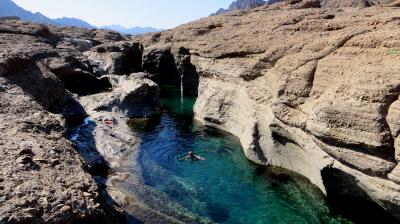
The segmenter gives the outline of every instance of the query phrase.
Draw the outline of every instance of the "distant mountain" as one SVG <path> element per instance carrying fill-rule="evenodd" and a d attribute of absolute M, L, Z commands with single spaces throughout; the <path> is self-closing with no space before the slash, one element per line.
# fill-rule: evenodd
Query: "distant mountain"
<path fill-rule="evenodd" d="M 41 23 L 59 26 L 71 26 L 87 28 L 92 29 L 96 27 L 83 20 L 75 18 L 68 18 L 66 17 L 54 19 L 49 18 L 38 12 L 37 13 L 33 13 L 30 11 L 24 9 L 16 4 L 11 0 L 0 0 L 0 17 L 16 16 L 23 20 L 29 21 L 37 23 Z M 154 32 L 161 31 L 154 28 L 148 27 L 141 27 L 125 28 L 121 26 L 115 25 L 104 27 L 101 28 L 113 30 L 119 32 L 123 34 L 141 34 L 149 32 Z"/>
<path fill-rule="evenodd" d="M 267 2 L 263 0 L 238 0 L 231 3 L 231 4 L 228 9 L 229 10 L 246 10 L 261 6 L 265 4 Z"/>
<path fill-rule="evenodd" d="M 104 26 L 100 28 L 105 29 L 112 30 L 118 32 L 122 34 L 130 34 L 135 35 L 140 34 L 154 32 L 158 32 L 162 30 L 151 27 L 138 27 L 126 28 L 122 26 L 118 25 L 110 25 L 108 26 Z"/>
<path fill-rule="evenodd" d="M 40 13 L 33 13 L 22 8 L 10 0 L 0 0 L 0 17 L 9 16 L 17 16 L 24 20 L 30 21 L 38 23 L 43 23 L 57 25 L 56 22 Z"/>
<path fill-rule="evenodd" d="M 61 24 L 65 26 L 73 26 L 86 28 L 91 29 L 96 28 L 96 27 L 83 20 L 75 18 L 74 18 L 62 17 L 64 18 L 59 18 L 52 20 L 59 24 Z"/>
<path fill-rule="evenodd" d="M 231 5 L 227 8 L 229 9 L 224 9 L 222 8 L 220 9 L 215 13 L 211 15 L 218 15 L 227 12 L 235 10 L 247 10 L 258 7 L 264 5 L 270 1 L 258 0 L 238 0 L 231 3 Z M 271 0 L 273 1 L 275 0 Z"/>

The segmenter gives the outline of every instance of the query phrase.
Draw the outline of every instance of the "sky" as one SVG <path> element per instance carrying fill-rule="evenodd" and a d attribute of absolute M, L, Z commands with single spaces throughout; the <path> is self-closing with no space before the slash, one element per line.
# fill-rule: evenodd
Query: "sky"
<path fill-rule="evenodd" d="M 164 29 L 172 28 L 178 25 L 192 21 L 200 18 L 205 17 L 221 8 L 227 8 L 233 0 L 14 0 L 15 3 L 27 10 L 34 12 L 40 12 L 46 16 L 51 18 L 72 17 L 82 19 L 96 26 L 111 25 L 116 24 L 128 27 L 138 26 L 147 27 L 147 26 Z"/>

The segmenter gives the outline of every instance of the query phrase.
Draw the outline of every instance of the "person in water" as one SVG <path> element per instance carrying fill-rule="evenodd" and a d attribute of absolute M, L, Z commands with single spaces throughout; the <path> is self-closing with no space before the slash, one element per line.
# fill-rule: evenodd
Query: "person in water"
<path fill-rule="evenodd" d="M 179 161 L 186 160 L 190 160 L 197 161 L 204 160 L 206 159 L 202 157 L 197 155 L 192 151 L 188 152 L 186 156 L 178 160 L 181 160 Z"/>

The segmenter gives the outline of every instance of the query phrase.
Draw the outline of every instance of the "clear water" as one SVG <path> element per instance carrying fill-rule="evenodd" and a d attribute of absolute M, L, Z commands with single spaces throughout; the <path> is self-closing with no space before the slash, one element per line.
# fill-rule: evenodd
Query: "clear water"
<path fill-rule="evenodd" d="M 139 162 L 142 169 L 142 174 L 145 184 L 167 196 L 171 202 L 176 203 L 184 207 L 189 211 L 216 223 L 236 224 L 247 223 L 257 224 L 300 223 L 350 223 L 339 217 L 333 217 L 330 213 L 323 196 L 317 189 L 302 178 L 279 169 L 258 167 L 247 160 L 243 154 L 239 140 L 235 137 L 227 133 L 205 127 L 194 122 L 192 109 L 195 99 L 186 97 L 181 101 L 179 89 L 175 94 L 162 100 L 164 111 L 162 118 L 142 121 L 133 121 L 132 126 L 139 135 L 142 142 L 140 148 Z M 183 161 L 177 160 L 185 155 L 190 150 L 207 159 L 204 161 Z"/>

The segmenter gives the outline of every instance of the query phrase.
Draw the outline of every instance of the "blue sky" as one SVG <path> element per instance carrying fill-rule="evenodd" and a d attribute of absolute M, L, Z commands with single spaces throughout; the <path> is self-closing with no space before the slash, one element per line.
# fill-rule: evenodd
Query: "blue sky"
<path fill-rule="evenodd" d="M 171 28 L 181 24 L 207 16 L 220 8 L 225 8 L 234 0 L 14 0 L 14 2 L 24 8 L 33 12 L 40 12 L 51 18 L 65 17 L 73 17 L 82 19 L 94 25 L 98 26 L 116 24 L 127 27 L 138 26 L 149 26 L 157 28 Z"/>

